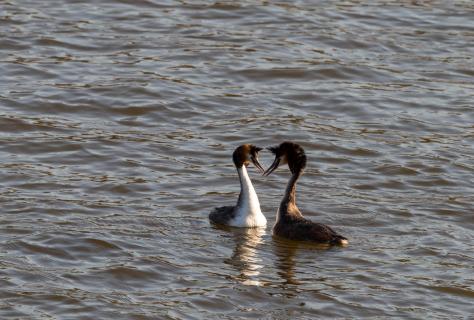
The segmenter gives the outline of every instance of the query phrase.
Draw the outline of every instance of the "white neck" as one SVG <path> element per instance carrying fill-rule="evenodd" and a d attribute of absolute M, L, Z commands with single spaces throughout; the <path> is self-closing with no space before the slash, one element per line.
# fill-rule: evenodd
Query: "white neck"
<path fill-rule="evenodd" d="M 237 169 L 240 181 L 241 189 L 238 201 L 234 211 L 235 216 L 230 223 L 231 226 L 240 227 L 258 227 L 266 225 L 266 218 L 261 212 L 259 200 L 254 188 L 248 175 L 246 167 L 243 166 Z"/>

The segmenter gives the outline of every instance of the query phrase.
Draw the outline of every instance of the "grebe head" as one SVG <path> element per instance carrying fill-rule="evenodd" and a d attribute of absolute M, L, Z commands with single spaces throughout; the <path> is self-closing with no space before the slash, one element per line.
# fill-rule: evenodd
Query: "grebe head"
<path fill-rule="evenodd" d="M 245 144 L 236 148 L 233 154 L 233 162 L 237 168 L 241 168 L 243 165 L 248 166 L 252 162 L 257 169 L 262 173 L 265 171 L 259 162 L 258 157 L 258 152 L 263 149 L 250 144 Z"/>
<path fill-rule="evenodd" d="M 291 142 L 284 142 L 277 146 L 267 148 L 275 155 L 275 159 L 272 164 L 263 174 L 268 176 L 282 164 L 288 164 L 290 170 L 293 174 L 304 169 L 306 165 L 306 156 L 303 148 L 299 145 L 295 143 Z"/>

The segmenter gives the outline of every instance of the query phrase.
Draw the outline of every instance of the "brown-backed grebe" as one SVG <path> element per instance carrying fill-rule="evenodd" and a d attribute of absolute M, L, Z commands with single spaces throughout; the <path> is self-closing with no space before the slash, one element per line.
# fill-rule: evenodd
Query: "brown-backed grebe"
<path fill-rule="evenodd" d="M 306 165 L 306 156 L 303 148 L 297 144 L 290 142 L 282 142 L 279 146 L 267 148 L 275 155 L 275 159 L 271 166 L 264 172 L 264 175 L 269 175 L 282 164 L 287 164 L 292 174 L 287 186 L 286 190 L 278 211 L 276 222 L 273 228 L 273 234 L 285 238 L 294 240 L 314 242 L 333 245 L 347 245 L 348 241 L 345 237 L 340 235 L 328 226 L 305 219 L 296 205 L 295 193 L 297 180 L 301 176 Z"/>
<path fill-rule="evenodd" d="M 247 172 L 247 166 L 252 162 L 257 169 L 263 173 L 264 171 L 258 160 L 258 152 L 262 149 L 250 144 L 245 144 L 236 148 L 233 154 L 233 161 L 239 176 L 241 189 L 236 206 L 227 206 L 215 208 L 209 215 L 210 221 L 216 224 L 232 226 L 233 227 L 261 227 L 266 226 L 267 221 L 260 208 L 260 204 L 257 195 Z"/>

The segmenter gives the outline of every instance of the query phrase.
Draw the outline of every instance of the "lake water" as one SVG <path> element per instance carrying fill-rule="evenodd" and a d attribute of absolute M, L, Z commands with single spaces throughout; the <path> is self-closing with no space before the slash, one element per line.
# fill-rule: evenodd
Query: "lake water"
<path fill-rule="evenodd" d="M 175 1 L 162 0 L 52 1 L 0 0 L 0 319 L 281 319 L 354 318 L 377 319 L 472 319 L 474 312 L 474 7 L 473 1 Z M 239 191 L 238 177 L 230 157 L 235 147 L 245 142 L 269 147 L 286 140 L 298 142 L 307 150 L 308 166 L 298 185 L 298 205 L 307 218 L 327 224 L 350 239 L 350 246 L 325 249 L 272 238 L 271 227 L 290 172 L 282 167 L 269 177 L 261 177 L 253 167 L 248 168 L 269 224 L 266 229 L 229 229 L 210 226 L 207 215 L 216 206 L 235 204 Z M 273 155 L 262 151 L 259 158 L 266 168 L 273 161 Z"/>

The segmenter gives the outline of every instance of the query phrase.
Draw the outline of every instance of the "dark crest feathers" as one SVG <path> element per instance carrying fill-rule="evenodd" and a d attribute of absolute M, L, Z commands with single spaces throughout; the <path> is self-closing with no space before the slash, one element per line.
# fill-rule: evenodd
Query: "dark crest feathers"
<path fill-rule="evenodd" d="M 294 173 L 298 170 L 303 170 L 306 165 L 306 156 L 303 148 L 299 145 L 295 143 L 285 141 L 278 146 L 268 147 L 267 149 L 273 153 L 277 157 L 284 155 L 286 155 L 290 171 Z"/>
<path fill-rule="evenodd" d="M 272 147 L 268 147 L 267 150 L 271 151 L 275 156 L 278 150 L 279 146 L 274 146 Z"/>
<path fill-rule="evenodd" d="M 253 145 L 251 145 L 251 150 L 253 153 L 257 153 L 263 149 L 263 148 L 258 147 Z"/>
<path fill-rule="evenodd" d="M 247 162 L 248 156 L 249 154 L 255 157 L 257 157 L 259 151 L 263 149 L 262 148 L 249 144 L 245 144 L 240 146 L 235 149 L 232 156 L 235 166 L 239 168 Z"/>

